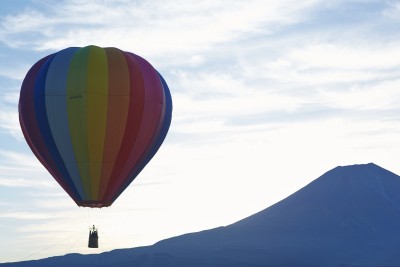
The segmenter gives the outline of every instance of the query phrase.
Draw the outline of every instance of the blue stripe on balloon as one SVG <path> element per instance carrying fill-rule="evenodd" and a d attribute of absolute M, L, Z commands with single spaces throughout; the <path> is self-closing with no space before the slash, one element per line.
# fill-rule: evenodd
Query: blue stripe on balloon
<path fill-rule="evenodd" d="M 83 187 L 71 140 L 68 121 L 66 88 L 68 73 L 70 67 L 70 63 L 75 53 L 79 48 L 75 47 L 71 47 L 60 51 L 53 59 L 46 74 L 46 86 L 45 90 L 46 98 L 46 107 L 49 125 L 53 137 L 57 148 L 76 189 L 78 192 L 81 200 L 85 198 L 84 195 Z"/>
<path fill-rule="evenodd" d="M 34 90 L 34 102 L 36 117 L 40 131 L 47 148 L 51 155 L 56 165 L 58 170 L 61 174 L 63 178 L 62 178 L 68 187 L 68 190 L 77 200 L 79 195 L 67 170 L 63 162 L 55 144 L 50 128 L 46 109 L 45 98 L 45 89 L 46 77 L 48 69 L 54 57 L 53 55 L 41 68 L 36 78 Z"/>
<path fill-rule="evenodd" d="M 167 134 L 168 133 L 172 118 L 172 111 L 173 107 L 171 94 L 167 84 L 163 77 L 162 77 L 160 73 L 158 73 L 164 91 L 166 104 L 165 102 L 166 108 L 163 123 L 158 137 L 153 147 L 155 150 L 153 155 L 155 154 L 163 142 Z"/>

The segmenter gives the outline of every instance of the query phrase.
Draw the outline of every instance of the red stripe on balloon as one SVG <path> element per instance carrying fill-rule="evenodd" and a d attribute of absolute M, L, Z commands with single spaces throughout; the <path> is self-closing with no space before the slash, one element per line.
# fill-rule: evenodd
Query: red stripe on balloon
<path fill-rule="evenodd" d="M 112 198 L 107 200 L 113 199 L 118 192 L 121 186 L 126 184 L 127 187 L 129 184 L 135 177 L 130 177 L 129 175 L 134 173 L 135 169 L 143 167 L 138 165 L 147 155 L 151 144 L 154 139 L 158 134 L 157 129 L 159 130 L 161 121 L 163 107 L 164 95 L 163 88 L 159 79 L 158 73 L 154 69 L 147 61 L 140 57 L 133 54 L 129 53 L 130 60 L 135 61 L 140 67 L 143 77 L 145 90 L 144 109 L 139 130 L 135 139 L 134 145 L 131 150 L 127 160 L 123 167 L 122 171 L 113 183 L 108 196 Z M 128 184 L 127 181 L 131 181 Z"/>
<path fill-rule="evenodd" d="M 128 116 L 127 117 L 123 139 L 110 179 L 105 192 L 103 196 L 104 200 L 110 200 L 114 191 L 123 181 L 125 177 L 121 173 L 128 160 L 130 154 L 134 146 L 143 118 L 145 95 L 145 87 L 140 66 L 137 62 L 130 57 L 127 53 L 124 53 L 125 58 L 128 66 L 130 79 L 130 92 Z"/>

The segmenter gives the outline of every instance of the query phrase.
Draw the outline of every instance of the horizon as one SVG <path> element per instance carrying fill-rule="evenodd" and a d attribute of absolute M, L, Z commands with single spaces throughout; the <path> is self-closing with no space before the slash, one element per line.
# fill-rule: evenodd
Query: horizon
<path fill-rule="evenodd" d="M 1 4 L 0 15 L 0 83 L 2 96 L 0 100 L 0 245 L 0 263 L 36 259 L 72 253 L 98 253 L 115 249 L 149 245 L 166 238 L 230 224 L 264 209 L 285 198 L 336 166 L 373 163 L 396 174 L 400 173 L 398 136 L 400 132 L 400 56 L 400 2 L 373 0 L 332 1 L 250 0 L 245 3 L 222 0 L 200 2 L 179 0 L 175 2 L 130 0 L 92 1 L 63 0 L 56 2 L 48 0 L 20 0 Z M 83 47 L 90 44 L 105 47 L 109 46 L 135 53 L 150 62 L 164 77 L 172 94 L 173 110 L 170 130 L 158 153 L 110 208 L 96 209 L 78 208 L 35 157 L 24 140 L 19 124 L 17 107 L 22 80 L 31 66 L 45 56 L 71 46 Z M 96 224 L 103 239 L 98 250 L 86 249 L 89 226 Z"/>

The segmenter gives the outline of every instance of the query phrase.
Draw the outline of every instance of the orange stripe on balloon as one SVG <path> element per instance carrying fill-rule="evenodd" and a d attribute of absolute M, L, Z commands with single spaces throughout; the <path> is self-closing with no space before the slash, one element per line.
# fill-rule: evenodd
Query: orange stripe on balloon
<path fill-rule="evenodd" d="M 130 179 L 129 175 L 133 173 L 137 167 L 136 165 L 145 157 L 151 142 L 157 134 L 156 129 L 159 129 L 160 120 L 162 116 L 164 101 L 163 89 L 156 71 L 147 61 L 140 57 L 133 54 L 128 54 L 127 59 L 130 62 L 135 62 L 135 66 L 139 66 L 142 80 L 143 79 L 145 90 L 144 89 L 145 95 L 143 101 L 144 106 L 138 131 L 135 137 L 135 141 L 130 150 L 129 156 L 125 162 L 122 169 L 119 173 L 108 192 L 107 197 L 111 198 L 118 192 L 118 188 L 125 182 Z"/>
<path fill-rule="evenodd" d="M 104 196 L 105 200 L 113 199 L 112 192 L 115 192 L 118 187 L 117 185 L 121 184 L 127 177 L 121 176 L 121 171 L 127 163 L 128 158 L 131 152 L 138 134 L 142 119 L 144 108 L 145 87 L 141 70 L 139 64 L 129 56 L 126 52 L 124 56 L 128 66 L 130 81 L 131 81 L 129 89 L 130 91 L 128 116 L 126 117 L 127 122 L 123 136 L 122 144 L 118 153 L 117 159 L 112 173 L 112 177 L 107 186 Z"/>
<path fill-rule="evenodd" d="M 122 143 L 128 115 L 130 96 L 130 80 L 128 66 L 122 51 L 115 48 L 106 48 L 107 59 L 108 63 L 108 94 L 109 92 L 108 102 L 107 123 L 104 144 L 103 162 L 100 183 L 99 199 L 103 199 L 106 188 L 109 183 L 116 160 Z"/>

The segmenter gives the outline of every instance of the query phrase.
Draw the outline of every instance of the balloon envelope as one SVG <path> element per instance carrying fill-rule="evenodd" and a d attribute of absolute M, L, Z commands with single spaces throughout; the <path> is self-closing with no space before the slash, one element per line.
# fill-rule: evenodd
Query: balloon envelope
<path fill-rule="evenodd" d="M 79 206 L 102 207 L 111 205 L 122 192 L 137 176 L 158 150 L 165 138 L 171 122 L 172 102 L 168 87 L 162 76 L 145 60 L 137 55 L 114 48 L 101 48 L 94 45 L 81 48 L 73 47 L 65 49 L 41 59 L 29 70 L 22 84 L 19 102 L 19 119 L 24 136 L 32 151 L 55 179 Z"/>

